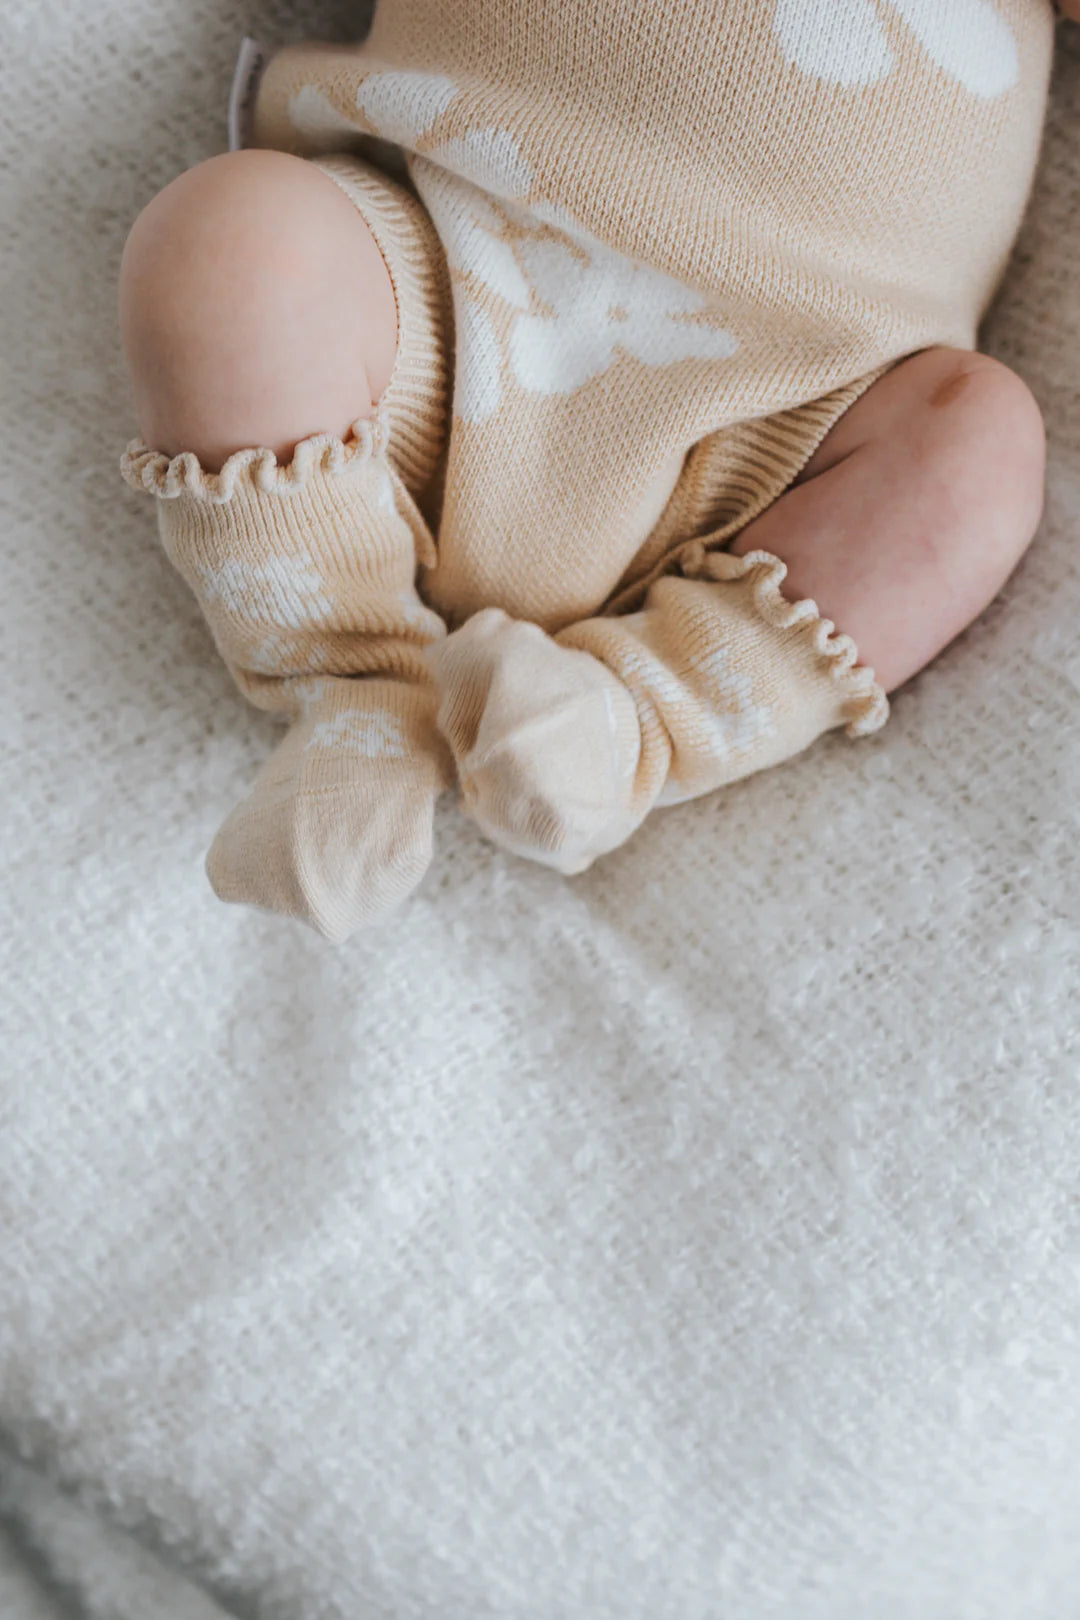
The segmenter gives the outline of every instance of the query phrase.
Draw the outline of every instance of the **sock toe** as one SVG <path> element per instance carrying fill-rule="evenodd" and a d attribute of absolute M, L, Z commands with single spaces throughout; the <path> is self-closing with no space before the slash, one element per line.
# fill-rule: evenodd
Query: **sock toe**
<path fill-rule="evenodd" d="M 509 849 L 568 874 L 584 870 L 596 857 L 621 843 L 638 822 L 631 807 L 640 736 L 636 707 L 627 689 L 604 665 L 588 654 L 559 646 L 537 626 L 512 619 L 498 610 L 483 610 L 431 651 L 429 659 L 441 696 L 438 723 L 456 755 L 463 807 L 491 839 Z"/>
<path fill-rule="evenodd" d="M 433 692 L 389 681 L 326 682 L 328 689 L 287 735 L 260 774 L 248 798 L 233 811 L 216 835 L 205 864 L 209 880 L 219 898 L 297 917 L 335 942 L 391 913 L 421 880 L 432 859 L 434 806 L 452 773 L 448 750 L 435 728 Z"/>

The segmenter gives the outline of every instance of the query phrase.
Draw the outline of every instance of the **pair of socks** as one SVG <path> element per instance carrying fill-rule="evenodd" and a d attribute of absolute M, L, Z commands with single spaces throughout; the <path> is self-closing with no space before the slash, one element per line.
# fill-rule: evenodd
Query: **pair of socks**
<path fill-rule="evenodd" d="M 835 724 L 859 735 L 883 723 L 887 701 L 848 637 L 838 636 L 810 602 L 788 603 L 781 593 L 784 563 L 762 551 L 738 557 L 701 548 L 652 584 L 640 612 L 590 618 L 551 635 L 496 608 L 479 610 L 451 633 L 416 591 L 417 569 L 428 557 L 430 533 L 388 454 L 385 421 L 357 421 L 347 442 L 322 434 L 302 442 L 286 468 L 267 449 L 239 451 L 214 476 L 189 453 L 170 459 L 135 443 L 124 462 L 127 481 L 159 495 L 166 551 L 196 594 L 223 657 L 247 698 L 288 721 L 287 734 L 216 837 L 206 865 L 218 896 L 298 917 L 336 941 L 392 912 L 422 878 L 432 858 L 434 803 L 457 780 L 463 808 L 495 843 L 566 873 L 579 872 L 627 838 L 654 805 L 693 797 L 793 754 Z"/>
<path fill-rule="evenodd" d="M 392 913 L 421 879 L 432 859 L 434 808 L 440 793 L 457 784 L 463 809 L 493 841 L 565 873 L 579 872 L 627 838 L 654 806 L 694 797 L 790 756 L 835 725 L 857 736 L 884 723 L 888 702 L 848 637 L 835 635 L 810 602 L 789 603 L 781 593 L 784 563 L 761 551 L 737 559 L 718 548 L 718 535 L 676 546 L 629 601 L 606 598 L 590 617 L 579 607 L 618 587 L 623 565 L 614 555 L 594 581 L 595 547 L 583 543 L 556 567 L 562 598 L 556 611 L 532 571 L 552 573 L 552 536 L 536 533 L 517 584 L 512 566 L 491 577 L 491 564 L 530 538 L 514 504 L 519 484 L 494 460 L 474 472 L 486 491 L 500 490 L 504 544 L 491 535 L 469 568 L 453 538 L 462 518 L 451 436 L 451 294 L 447 265 L 430 217 L 412 192 L 350 156 L 330 156 L 316 165 L 351 198 L 376 238 L 394 285 L 399 345 L 392 375 L 371 418 L 358 419 L 345 439 L 323 432 L 300 441 L 286 466 L 267 448 L 241 449 L 213 474 L 189 451 L 170 458 L 136 438 L 121 461 L 127 483 L 156 497 L 163 547 L 194 593 L 235 682 L 250 702 L 287 722 L 287 734 L 214 840 L 206 865 L 219 896 L 301 918 L 335 941 Z"/>

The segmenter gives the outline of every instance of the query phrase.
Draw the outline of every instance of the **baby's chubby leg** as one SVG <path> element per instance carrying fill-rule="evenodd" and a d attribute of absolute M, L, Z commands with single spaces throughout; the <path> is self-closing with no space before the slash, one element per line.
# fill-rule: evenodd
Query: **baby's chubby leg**
<path fill-rule="evenodd" d="M 1044 442 L 1041 415 L 1025 384 L 998 362 L 974 353 L 933 348 L 899 363 L 865 393 L 831 431 L 793 486 L 739 536 L 728 553 L 697 548 L 676 573 L 655 581 L 639 613 L 586 620 L 551 637 L 495 611 L 479 614 L 430 652 L 442 693 L 440 723 L 455 752 L 465 805 L 494 840 L 566 872 L 578 871 L 624 840 L 654 805 L 692 797 L 784 759 L 839 724 L 854 736 L 876 729 L 888 713 L 884 694 L 908 680 L 979 614 L 997 593 L 1033 536 L 1043 507 Z"/>
<path fill-rule="evenodd" d="M 349 159 L 327 159 L 326 168 L 277 152 L 243 151 L 210 160 L 178 178 L 149 204 L 131 231 L 121 270 L 121 325 L 144 442 L 130 446 L 123 467 L 128 482 L 157 495 L 165 549 L 197 595 L 226 662 L 250 701 L 291 720 L 291 730 L 212 845 L 207 867 L 218 895 L 299 916 L 335 939 L 386 913 L 417 883 L 430 861 L 434 801 L 452 774 L 448 752 L 434 725 L 435 698 L 423 653 L 445 628 L 414 591 L 417 558 L 432 542 L 408 489 L 387 454 L 387 420 L 378 402 L 399 388 L 399 307 L 390 270 L 365 216 L 412 261 L 422 265 L 427 227 L 416 204 Z M 408 336 L 407 405 L 434 331 L 415 314 Z M 439 418 L 439 384 L 425 398 L 429 417 Z"/>
<path fill-rule="evenodd" d="M 206 471 L 218 471 L 229 454 L 250 446 L 267 446 L 285 463 L 299 441 L 321 431 L 345 438 L 355 418 L 370 417 L 392 374 L 397 342 L 395 297 L 390 275 L 370 228 L 345 193 L 312 163 L 275 151 L 247 150 L 214 157 L 177 177 L 143 209 L 129 235 L 121 264 L 120 307 L 122 333 L 142 436 L 148 444 L 170 455 L 192 451 Z"/>

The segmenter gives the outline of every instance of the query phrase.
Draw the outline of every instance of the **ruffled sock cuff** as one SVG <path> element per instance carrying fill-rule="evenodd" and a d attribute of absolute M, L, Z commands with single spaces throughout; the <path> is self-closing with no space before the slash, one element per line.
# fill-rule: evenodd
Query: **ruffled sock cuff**
<path fill-rule="evenodd" d="M 780 558 L 764 550 L 753 550 L 740 556 L 721 551 L 711 551 L 701 544 L 689 548 L 680 561 L 680 570 L 685 577 L 730 582 L 745 581 L 756 613 L 764 623 L 799 639 L 812 651 L 818 672 L 827 680 L 840 709 L 835 723 L 844 725 L 847 736 L 855 738 L 871 734 L 883 727 L 890 713 L 888 697 L 870 666 L 860 664 L 856 642 L 819 613 L 816 603 L 810 598 L 791 600 L 780 590 L 788 572 L 787 566 Z"/>
<path fill-rule="evenodd" d="M 389 435 L 386 419 L 356 419 L 345 439 L 330 433 L 315 434 L 297 443 L 291 460 L 281 465 L 271 448 L 246 448 L 229 455 L 218 472 L 205 471 L 196 453 L 187 450 L 171 456 L 151 448 L 140 438 L 131 439 L 121 459 L 121 476 L 130 487 L 168 501 L 185 495 L 198 502 L 221 506 L 233 500 L 241 484 L 266 494 L 288 496 L 305 489 L 318 477 L 339 477 L 385 451 Z"/>

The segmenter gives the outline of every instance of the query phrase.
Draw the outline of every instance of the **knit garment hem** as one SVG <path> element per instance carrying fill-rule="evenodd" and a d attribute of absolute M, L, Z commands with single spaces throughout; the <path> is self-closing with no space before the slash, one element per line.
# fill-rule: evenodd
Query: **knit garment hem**
<path fill-rule="evenodd" d="M 433 521 L 445 468 L 452 387 L 453 327 L 452 296 L 444 246 L 426 209 L 412 191 L 361 159 L 347 154 L 332 154 L 311 160 L 349 198 L 372 234 L 387 269 L 395 298 L 398 339 L 393 371 L 376 407 L 376 419 L 385 418 L 388 429 L 387 455 L 426 517 Z M 436 497 L 429 510 L 428 495 Z"/>

